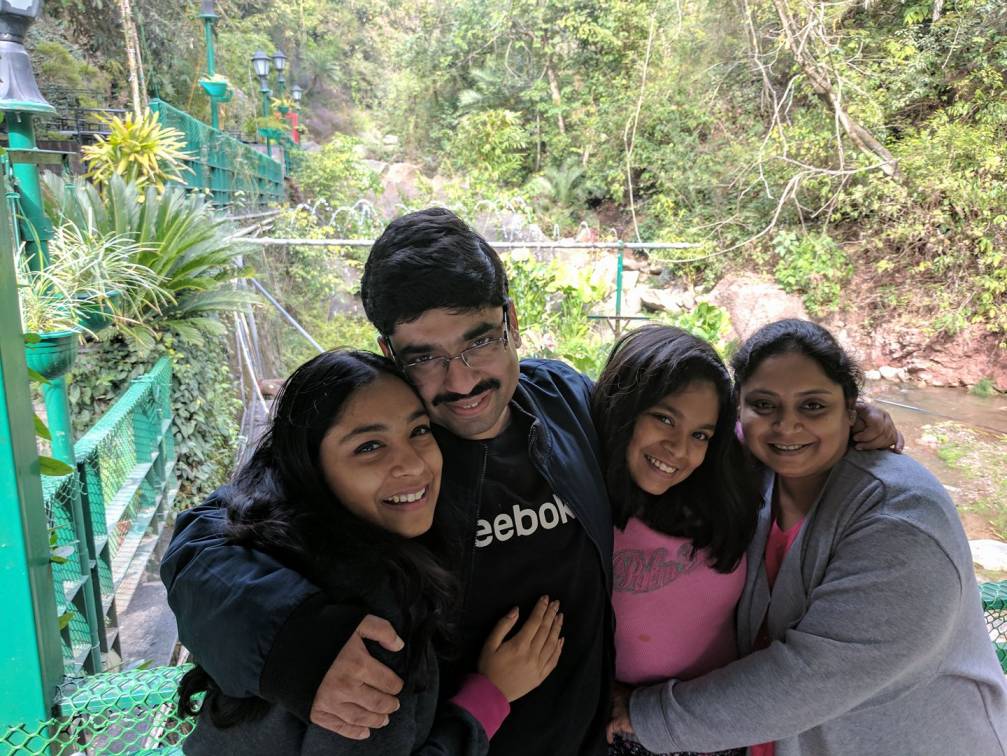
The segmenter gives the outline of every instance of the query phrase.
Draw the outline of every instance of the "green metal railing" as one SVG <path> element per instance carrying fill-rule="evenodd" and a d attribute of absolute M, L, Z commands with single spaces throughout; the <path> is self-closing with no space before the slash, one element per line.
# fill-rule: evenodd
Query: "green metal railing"
<path fill-rule="evenodd" d="M 183 133 L 186 144 L 185 150 L 193 157 L 187 162 L 192 171 L 184 176 L 186 188 L 210 193 L 218 206 L 235 208 L 259 206 L 282 201 L 284 197 L 282 164 L 247 145 L 160 100 L 152 100 L 149 109 L 158 114 L 163 125 L 172 127 Z"/>
<path fill-rule="evenodd" d="M 177 490 L 174 473 L 176 456 L 171 428 L 170 387 L 171 367 L 169 359 L 161 358 L 152 370 L 134 381 L 127 391 L 74 446 L 78 473 L 57 478 L 43 477 L 44 504 L 54 545 L 61 555 L 53 567 L 53 587 L 60 619 L 64 669 L 68 676 L 102 671 L 102 656 L 112 652 L 120 658 L 115 594 L 134 561 L 143 536 L 166 517 Z"/>

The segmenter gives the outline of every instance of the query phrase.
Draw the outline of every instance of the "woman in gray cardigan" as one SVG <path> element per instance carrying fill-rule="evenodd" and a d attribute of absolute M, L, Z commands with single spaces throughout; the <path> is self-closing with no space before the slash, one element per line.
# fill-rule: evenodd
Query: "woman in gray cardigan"
<path fill-rule="evenodd" d="M 911 458 L 886 452 L 859 452 L 848 447 L 853 405 L 859 394 L 860 372 L 827 331 L 807 321 L 785 320 L 764 327 L 750 338 L 733 360 L 745 444 L 764 472 L 764 500 L 757 533 L 748 551 L 749 574 L 737 614 L 741 660 L 699 678 L 636 689 L 630 699 L 628 716 L 612 723 L 652 752 L 707 751 L 751 745 L 751 754 L 779 756 L 845 754 L 910 754 L 1002 756 L 1007 752 L 1007 687 L 985 628 L 969 547 L 953 503 L 937 480 Z"/>

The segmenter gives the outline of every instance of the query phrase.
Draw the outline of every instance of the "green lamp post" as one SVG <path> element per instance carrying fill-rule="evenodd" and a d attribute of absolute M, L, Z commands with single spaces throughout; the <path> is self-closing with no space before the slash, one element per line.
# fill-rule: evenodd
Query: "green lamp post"
<path fill-rule="evenodd" d="M 277 108 L 283 121 L 287 122 L 290 108 L 284 102 L 284 95 L 286 82 L 284 73 L 286 69 L 287 57 L 281 50 L 277 50 L 272 55 L 273 65 L 277 72 L 277 97 L 279 104 Z M 285 129 L 278 135 L 278 140 L 283 147 L 283 160 L 286 172 L 290 173 L 289 138 Z"/>
<path fill-rule="evenodd" d="M 285 84 L 285 80 L 284 73 L 286 69 L 287 57 L 280 49 L 273 53 L 272 59 L 273 65 L 277 72 L 277 97 L 282 99 L 284 94 Z M 281 107 L 281 112 L 284 112 L 288 109 Z"/>
<path fill-rule="evenodd" d="M 43 159 L 37 149 L 33 121 L 33 114 L 56 112 L 39 91 L 23 41 L 28 29 L 41 13 L 42 0 L 0 0 L 0 108 L 8 125 L 10 155 L 25 217 L 31 226 L 25 236 L 27 257 L 30 268 L 38 270 L 45 266 L 47 259 L 46 242 L 52 237 L 52 226 L 43 213 L 37 165 Z"/>
<path fill-rule="evenodd" d="M 260 82 L 260 92 L 262 96 L 262 116 L 268 119 L 270 112 L 269 99 L 271 91 L 268 85 L 268 76 L 270 71 L 271 57 L 264 52 L 260 50 L 253 54 L 251 61 L 254 71 Z M 272 159 L 272 153 L 270 137 L 266 133 L 265 137 L 267 149 L 267 155 Z"/>
<path fill-rule="evenodd" d="M 219 129 L 219 97 L 226 94 L 226 83 L 221 81 L 215 81 L 216 72 L 215 59 L 215 38 L 214 27 L 219 16 L 215 11 L 215 0 L 202 0 L 200 16 L 203 20 L 207 52 L 207 79 L 200 83 L 209 95 L 211 102 L 211 124 L 214 129 Z"/>
<path fill-rule="evenodd" d="M 12 245 L 5 220 L 0 235 L 0 324 L 0 492 L 7 511 L 0 519 L 0 590 L 14 604 L 5 615 L 13 635 L 0 666 L 3 679 L 18 682 L 13 686 L 5 686 L 0 698 L 0 725 L 14 721 L 47 719 L 61 664 L 53 590 L 45 584 L 51 579 L 48 551 L 47 521 L 41 506 L 33 434 L 25 434 L 31 407 L 25 384 L 26 368 L 45 362 L 50 374 L 62 376 L 76 355 L 76 333 L 41 334 L 23 353 L 15 347 L 23 345 L 18 315 L 13 260 L 6 252 Z M 56 112 L 39 91 L 24 44 L 26 32 L 41 13 L 42 0 L 0 0 L 0 107 L 8 126 L 10 160 L 24 218 L 27 263 L 36 271 L 47 265 L 47 243 L 53 228 L 43 213 L 37 166 L 54 156 L 36 148 L 33 114 Z M 54 381 L 44 387 L 54 456 L 73 467 L 74 457 L 64 381 Z M 79 567 L 84 581 L 85 613 L 92 620 L 96 604 L 89 577 L 90 563 L 85 545 L 78 546 Z M 86 535 L 78 496 L 72 506 L 78 541 Z M 91 661 L 93 670 L 100 670 L 101 661 L 93 629 Z M 19 572 L 28 575 L 28 580 L 13 579 Z"/>

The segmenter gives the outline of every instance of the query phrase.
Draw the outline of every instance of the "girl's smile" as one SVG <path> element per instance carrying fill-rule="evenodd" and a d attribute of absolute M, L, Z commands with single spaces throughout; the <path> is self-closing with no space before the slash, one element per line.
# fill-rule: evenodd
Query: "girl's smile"
<path fill-rule="evenodd" d="M 626 453 L 627 466 L 632 480 L 643 490 L 652 495 L 660 495 L 687 478 L 704 460 L 709 443 L 715 429 L 719 412 L 719 401 L 715 387 L 708 381 L 695 381 L 684 388 L 663 398 L 660 402 L 644 411 L 637 419 Z"/>
<path fill-rule="evenodd" d="M 385 529 L 406 537 L 414 537 L 427 531 L 432 524 L 441 478 L 442 457 L 430 429 L 426 411 L 415 394 L 402 380 L 389 376 L 382 376 L 357 391 L 349 398 L 338 419 L 324 437 L 320 451 L 320 461 L 327 483 L 344 506 L 359 517 Z"/>

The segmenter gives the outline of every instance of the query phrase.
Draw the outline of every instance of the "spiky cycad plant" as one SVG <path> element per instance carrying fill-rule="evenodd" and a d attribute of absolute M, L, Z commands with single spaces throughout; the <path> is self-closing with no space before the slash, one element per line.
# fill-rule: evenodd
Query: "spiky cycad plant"
<path fill-rule="evenodd" d="M 230 221 L 198 195 L 187 193 L 179 187 L 169 187 L 159 194 L 151 185 L 143 196 L 135 183 L 127 183 L 117 175 L 112 177 L 103 195 L 84 179 L 68 182 L 52 173 L 43 176 L 43 194 L 48 215 L 62 222 L 92 228 L 96 231 L 127 238 L 137 245 L 133 261 L 153 271 L 170 301 L 155 296 L 152 290 L 147 298 L 141 294 L 137 301 L 138 319 L 158 330 L 172 330 L 198 342 L 200 333 L 223 333 L 224 327 L 216 317 L 218 313 L 241 310 L 259 301 L 252 293 L 235 288 L 234 281 L 251 273 L 242 263 L 242 255 L 249 253 L 250 247 L 232 240 L 233 228 Z M 138 331 L 134 335 L 142 340 L 144 334 Z"/>

